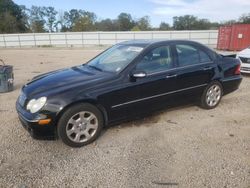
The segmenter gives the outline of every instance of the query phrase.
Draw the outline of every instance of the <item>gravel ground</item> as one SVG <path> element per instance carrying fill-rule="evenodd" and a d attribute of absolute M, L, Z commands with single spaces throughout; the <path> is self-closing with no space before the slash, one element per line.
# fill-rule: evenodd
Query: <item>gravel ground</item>
<path fill-rule="evenodd" d="M 73 149 L 63 144 L 60 140 L 54 141 L 44 141 L 32 139 L 19 123 L 15 108 L 15 102 L 22 86 L 29 79 L 38 74 L 52 70 L 75 65 L 85 62 L 101 50 L 84 49 L 6 49 L 0 51 L 0 58 L 4 59 L 8 64 L 14 65 L 15 81 L 16 89 L 11 93 L 0 94 L 0 187 L 125 187 L 182 187 L 199 188 L 203 187 L 234 188 L 250 188 L 250 118 L 249 114 L 250 108 L 250 76 L 245 76 L 239 90 L 223 98 L 220 105 L 216 109 L 207 111 L 193 105 L 187 105 L 162 111 L 144 119 L 126 123 L 104 130 L 100 138 L 94 143 L 80 149 Z"/>

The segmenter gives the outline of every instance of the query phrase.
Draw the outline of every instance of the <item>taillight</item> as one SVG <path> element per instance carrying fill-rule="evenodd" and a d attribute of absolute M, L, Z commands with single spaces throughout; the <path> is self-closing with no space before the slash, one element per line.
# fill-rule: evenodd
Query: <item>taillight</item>
<path fill-rule="evenodd" d="M 241 66 L 240 64 L 238 65 L 237 66 L 234 72 L 235 75 L 240 75 L 241 74 L 240 70 Z"/>

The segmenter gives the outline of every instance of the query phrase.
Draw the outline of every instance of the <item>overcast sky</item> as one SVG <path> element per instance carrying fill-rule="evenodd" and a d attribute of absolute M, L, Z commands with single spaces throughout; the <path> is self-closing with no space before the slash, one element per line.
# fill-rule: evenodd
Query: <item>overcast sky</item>
<path fill-rule="evenodd" d="M 25 5 L 29 8 L 31 5 L 42 6 L 52 6 L 59 10 L 81 9 L 91 11 L 96 13 L 99 19 L 108 18 L 116 18 L 119 13 L 124 12 L 130 13 L 133 17 L 138 18 L 146 15 L 151 17 L 151 25 L 157 26 L 163 21 L 172 24 L 172 17 L 177 16 L 188 14 L 194 15 L 200 18 L 205 18 L 211 21 L 224 21 L 232 19 L 236 19 L 244 13 L 250 13 L 250 0 L 37 0 L 33 1 L 29 0 L 15 0 L 13 1 L 20 5 Z"/>

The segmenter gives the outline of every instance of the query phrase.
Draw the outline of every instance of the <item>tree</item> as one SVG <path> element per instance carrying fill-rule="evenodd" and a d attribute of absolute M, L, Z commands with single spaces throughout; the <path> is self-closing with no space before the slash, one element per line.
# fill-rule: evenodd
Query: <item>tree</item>
<path fill-rule="evenodd" d="M 134 26 L 131 30 L 132 31 L 141 31 L 138 25 Z"/>
<path fill-rule="evenodd" d="M 86 11 L 79 11 L 80 13 L 80 17 L 76 20 L 75 21 L 73 24 L 72 31 L 91 31 L 95 30 L 95 25 L 96 15 L 94 13 Z"/>
<path fill-rule="evenodd" d="M 24 22 L 26 29 L 27 27 L 26 32 L 30 32 L 31 31 L 30 28 L 30 24 L 29 20 L 30 22 L 29 15 L 29 10 L 26 6 L 22 5 L 18 6 L 20 7 L 22 13 L 23 19 L 22 17 L 23 22 L 23 24 Z"/>
<path fill-rule="evenodd" d="M 65 22 L 65 26 L 68 30 L 72 30 L 72 28 L 74 24 L 81 16 L 80 10 L 79 12 L 77 9 L 72 9 L 68 12 L 65 12 L 64 15 Z"/>
<path fill-rule="evenodd" d="M 46 32 L 45 25 L 46 21 L 45 18 L 45 14 L 46 14 L 44 10 L 44 7 L 32 6 L 30 10 L 29 9 L 30 19 L 30 28 L 32 32 Z"/>
<path fill-rule="evenodd" d="M 107 19 L 103 19 L 105 20 L 102 20 L 98 22 L 95 23 L 95 28 L 99 31 L 114 31 L 119 30 L 119 28 L 116 20 Z"/>
<path fill-rule="evenodd" d="M 209 20 L 205 19 L 199 19 L 196 17 L 192 15 L 184 15 L 186 16 L 173 17 L 173 29 L 178 30 L 189 30 L 210 29 L 210 24 Z"/>
<path fill-rule="evenodd" d="M 0 26 L 1 33 L 13 33 L 18 32 L 18 28 L 17 25 L 18 25 L 17 21 L 13 15 L 12 16 L 10 12 L 8 12 L 4 13 L 1 17 L 1 21 Z"/>
<path fill-rule="evenodd" d="M 46 24 L 49 30 L 49 32 L 53 32 L 56 25 L 56 16 L 58 12 L 53 8 L 55 7 L 43 7 L 44 15 L 45 18 L 46 16 Z"/>
<path fill-rule="evenodd" d="M 208 19 L 197 19 L 197 22 L 193 24 L 194 29 L 205 30 L 210 29 L 211 24 Z"/>
<path fill-rule="evenodd" d="M 0 32 L 3 33 L 8 33 L 23 32 L 27 31 L 27 27 L 26 27 L 23 13 L 20 7 L 11 0 L 0 0 Z"/>
<path fill-rule="evenodd" d="M 237 20 L 228 20 L 226 21 L 221 23 L 221 25 L 232 25 L 238 23 Z"/>
<path fill-rule="evenodd" d="M 188 30 L 192 29 L 192 27 L 197 20 L 197 18 L 191 15 L 187 15 L 178 17 L 177 16 L 173 17 L 173 28 L 177 30 Z"/>
<path fill-rule="evenodd" d="M 220 23 L 216 22 L 211 22 L 210 24 L 210 28 L 208 29 L 217 29 L 222 25 Z"/>
<path fill-rule="evenodd" d="M 65 12 L 63 11 L 59 11 L 57 18 L 57 21 L 55 23 L 56 32 L 62 31 L 60 32 L 66 32 L 68 29 L 66 25 L 67 23 L 67 21 L 64 16 L 65 14 Z"/>
<path fill-rule="evenodd" d="M 119 25 L 119 30 L 122 31 L 129 31 L 135 26 L 135 22 L 133 20 L 131 15 L 126 13 L 123 13 L 119 14 L 117 21 Z"/>
<path fill-rule="evenodd" d="M 144 31 L 150 30 L 151 28 L 150 24 L 150 20 L 148 16 L 145 16 L 141 18 L 136 22 L 136 26 L 138 26 L 139 30 Z"/>
<path fill-rule="evenodd" d="M 242 23 L 246 24 L 250 24 L 250 13 L 246 14 L 244 14 L 239 18 L 239 22 Z"/>
<path fill-rule="evenodd" d="M 159 28 L 159 30 L 171 30 L 171 28 L 169 24 L 164 22 L 161 22 Z"/>

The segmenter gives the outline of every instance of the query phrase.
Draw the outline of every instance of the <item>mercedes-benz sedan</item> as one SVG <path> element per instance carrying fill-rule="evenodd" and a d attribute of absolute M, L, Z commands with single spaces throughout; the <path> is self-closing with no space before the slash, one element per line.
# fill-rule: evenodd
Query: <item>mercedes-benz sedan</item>
<path fill-rule="evenodd" d="M 205 46 L 196 42 L 188 41 L 171 40 L 165 41 L 143 40 L 137 41 L 130 41 L 117 44 L 97 56 L 85 64 L 61 70 L 51 72 L 37 76 L 30 82 L 23 86 L 21 93 L 16 103 L 16 107 L 20 120 L 23 125 L 31 134 L 34 138 L 44 138 L 49 139 L 58 137 L 66 144 L 73 147 L 79 147 L 93 142 L 100 134 L 102 127 L 140 116 L 159 109 L 169 104 L 183 99 L 187 100 L 192 99 L 198 100 L 202 108 L 209 109 L 215 108 L 219 103 L 223 95 L 227 94 L 237 89 L 241 82 L 242 78 L 240 74 L 240 62 L 238 59 L 222 56 Z"/>

